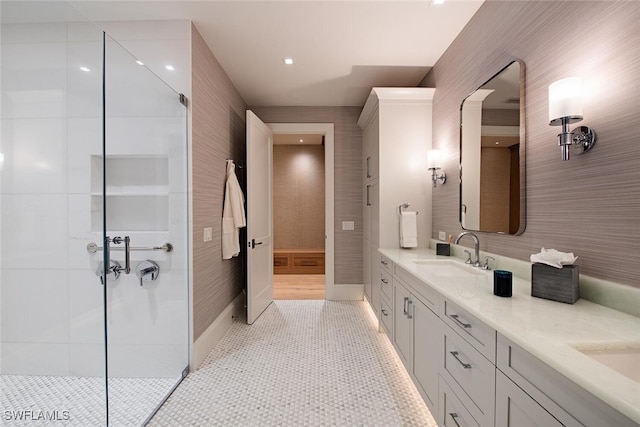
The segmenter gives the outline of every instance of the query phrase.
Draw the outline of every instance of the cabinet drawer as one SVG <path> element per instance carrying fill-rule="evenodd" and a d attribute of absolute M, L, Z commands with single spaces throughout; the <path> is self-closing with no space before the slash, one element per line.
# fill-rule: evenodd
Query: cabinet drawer
<path fill-rule="evenodd" d="M 381 312 L 380 317 L 382 321 L 382 324 L 388 336 L 392 339 L 393 323 L 393 310 L 390 305 L 383 299 L 381 299 Z"/>
<path fill-rule="evenodd" d="M 393 296 L 392 277 L 387 271 L 380 269 L 380 285 L 381 295 L 389 302 L 393 301 Z"/>
<path fill-rule="evenodd" d="M 457 397 L 441 376 L 439 379 L 439 400 L 438 425 L 442 427 L 479 427 L 479 425 L 466 408 Z"/>
<path fill-rule="evenodd" d="M 496 427 L 561 427 L 563 425 L 532 398 L 509 379 L 501 372 L 497 369 L 496 374 Z"/>
<path fill-rule="evenodd" d="M 383 271 L 387 271 L 390 274 L 394 273 L 393 272 L 393 262 L 388 258 L 383 255 L 380 254 L 380 265 L 383 270 Z"/>
<path fill-rule="evenodd" d="M 410 288 L 413 293 L 432 311 L 437 314 L 440 298 L 440 294 L 438 293 L 429 286 L 425 284 L 403 269 L 396 266 L 395 271 L 395 277 L 399 279 Z"/>
<path fill-rule="evenodd" d="M 458 306 L 448 301 L 444 301 L 443 320 L 455 330 L 459 332 L 462 337 L 470 343 L 491 362 L 495 364 L 496 346 L 496 331 L 473 316 Z"/>
<path fill-rule="evenodd" d="M 467 407 L 481 425 L 493 425 L 495 398 L 495 366 L 455 332 L 449 328 L 445 326 L 444 349 L 444 367 L 443 376 L 447 379 L 451 378 L 450 384 L 461 399 L 466 397 L 470 401 Z"/>
<path fill-rule="evenodd" d="M 637 427 L 637 424 L 561 374 L 525 350 L 498 333 L 497 344 L 497 366 L 504 374 L 541 405 L 547 411 L 566 426 L 614 426 Z"/>

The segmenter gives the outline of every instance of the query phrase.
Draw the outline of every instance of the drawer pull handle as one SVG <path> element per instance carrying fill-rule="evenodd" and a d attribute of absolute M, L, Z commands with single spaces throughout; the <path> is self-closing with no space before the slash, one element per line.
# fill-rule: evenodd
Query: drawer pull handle
<path fill-rule="evenodd" d="M 390 283 L 384 278 L 381 278 L 381 282 L 385 284 L 386 284 Z"/>
<path fill-rule="evenodd" d="M 462 361 L 459 357 L 459 353 L 456 351 L 451 351 L 450 353 L 464 368 L 465 369 L 471 369 L 472 367 L 471 365 Z"/>
<path fill-rule="evenodd" d="M 384 264 L 382 265 L 387 266 L 388 264 L 388 262 L 384 260 L 381 260 L 381 264 Z"/>
<path fill-rule="evenodd" d="M 412 303 L 412 302 L 410 299 L 410 297 L 404 297 L 403 309 L 403 313 L 408 319 L 412 319 L 412 316 L 410 311 L 410 307 Z"/>
<path fill-rule="evenodd" d="M 460 425 L 457 420 L 458 416 L 459 417 L 457 413 L 449 413 L 450 416 L 457 427 L 460 427 Z"/>
<path fill-rule="evenodd" d="M 385 309 L 381 309 L 381 311 L 384 316 L 388 316 L 388 314 L 386 310 Z"/>
<path fill-rule="evenodd" d="M 455 314 L 449 315 L 450 319 L 451 318 L 461 326 L 464 328 L 470 328 L 473 326 L 469 323 L 465 323 L 463 322 L 459 319 L 459 315 Z"/>

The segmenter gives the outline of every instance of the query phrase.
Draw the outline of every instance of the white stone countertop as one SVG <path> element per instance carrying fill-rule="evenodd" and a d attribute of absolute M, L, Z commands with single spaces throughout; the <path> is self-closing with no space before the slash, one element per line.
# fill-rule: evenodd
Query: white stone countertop
<path fill-rule="evenodd" d="M 379 252 L 454 303 L 460 306 L 533 355 L 632 420 L 640 424 L 640 384 L 585 355 L 576 349 L 640 349 L 640 318 L 582 299 L 573 305 L 532 297 L 530 281 L 513 276 L 513 295 L 510 299 L 493 296 L 493 272 L 466 265 L 460 258 L 436 256 L 433 250 L 380 249 Z M 417 259 L 448 260 L 481 274 L 471 274 L 467 277 L 440 277 L 427 273 L 427 267 L 412 262 Z"/>

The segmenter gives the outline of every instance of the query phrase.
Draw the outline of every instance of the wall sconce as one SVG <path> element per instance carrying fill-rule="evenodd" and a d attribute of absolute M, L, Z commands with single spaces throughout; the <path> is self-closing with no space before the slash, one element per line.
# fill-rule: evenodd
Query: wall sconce
<path fill-rule="evenodd" d="M 446 181 L 446 175 L 443 171 L 439 176 L 437 171 L 441 169 L 441 154 L 440 150 L 428 150 L 427 157 L 428 169 L 432 171 L 432 176 L 433 188 L 437 188 L 437 182 L 440 181 L 443 185 Z"/>
<path fill-rule="evenodd" d="M 580 126 L 570 131 L 569 124 L 578 122 L 583 119 L 583 100 L 582 79 L 579 77 L 570 77 L 555 82 L 549 85 L 549 125 L 554 126 L 562 126 L 562 131 L 558 136 L 558 144 L 561 148 L 562 154 L 562 160 L 569 160 L 569 151 L 571 145 L 577 145 L 582 147 L 583 152 L 589 151 L 596 144 L 596 136 L 594 131 L 590 128 L 586 126 Z"/>

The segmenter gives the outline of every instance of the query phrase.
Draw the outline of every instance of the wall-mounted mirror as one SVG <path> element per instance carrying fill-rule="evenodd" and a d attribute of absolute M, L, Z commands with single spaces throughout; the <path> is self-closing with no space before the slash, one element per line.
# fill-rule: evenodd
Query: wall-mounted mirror
<path fill-rule="evenodd" d="M 525 161 L 524 62 L 514 60 L 479 88 L 464 99 L 461 105 L 460 128 L 460 220 L 463 229 L 468 230 L 509 234 L 523 234 L 525 227 Z"/>

